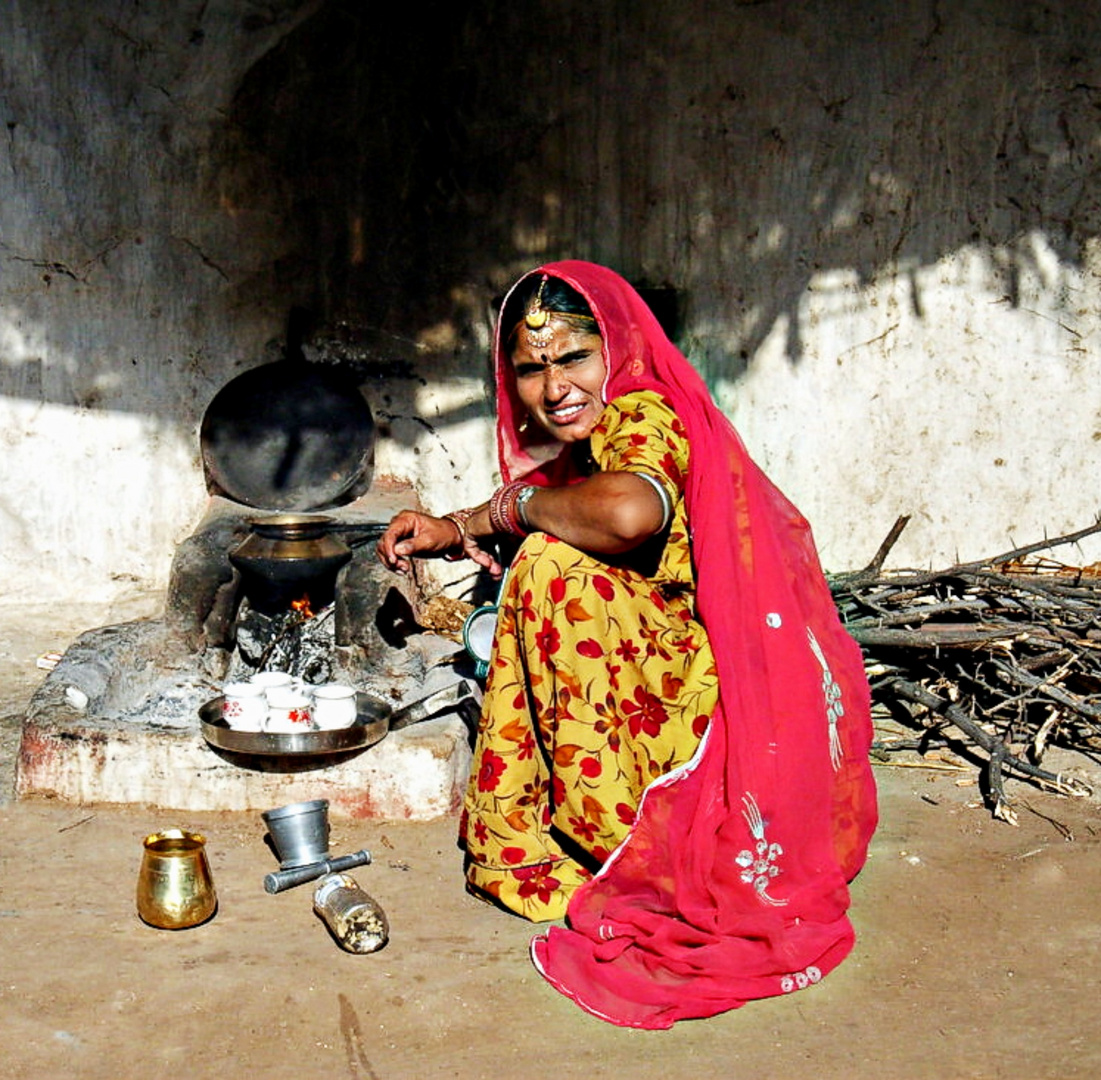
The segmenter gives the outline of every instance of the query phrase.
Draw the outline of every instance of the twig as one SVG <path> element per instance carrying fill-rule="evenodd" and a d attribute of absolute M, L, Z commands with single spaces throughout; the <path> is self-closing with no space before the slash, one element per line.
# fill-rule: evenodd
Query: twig
<path fill-rule="evenodd" d="M 952 765 L 944 763 L 894 761 L 881 761 L 873 761 L 873 766 L 881 768 L 911 768 L 943 772 L 969 772 L 969 767 Z"/>
<path fill-rule="evenodd" d="M 1082 715 L 1101 720 L 1101 707 L 1092 706 L 1080 697 L 1051 684 L 1045 679 L 1041 679 L 994 659 L 993 664 L 1011 680 L 1019 680 L 1027 686 Z M 1091 725 L 1088 726 L 1101 736 L 1101 732 Z"/>
<path fill-rule="evenodd" d="M 932 629 L 913 630 L 855 626 L 849 625 L 848 629 L 850 634 L 859 644 L 874 647 L 931 649 L 948 647 L 961 648 L 1011 639 L 1015 635 L 1003 628 L 977 628 L 964 625 L 943 626 Z"/>
<path fill-rule="evenodd" d="M 1091 535 L 1101 532 L 1101 516 L 1091 525 L 1072 533 L 1020 547 L 996 557 L 969 565 L 998 565 L 1022 559 L 1036 552 L 1075 543 Z"/>
<path fill-rule="evenodd" d="M 1101 532 L 1101 517 L 1092 525 L 1069 534 L 1023 546 L 994 557 L 955 565 L 945 570 L 923 572 L 915 571 L 899 572 L 899 579 L 909 587 L 926 584 L 941 578 L 952 576 L 960 577 L 970 572 L 986 571 L 992 573 L 989 568 L 1022 559 L 1033 553 L 1055 547 L 1076 543 L 1089 536 Z M 836 580 L 841 586 L 863 585 L 865 571 L 859 571 L 850 576 L 838 575 Z"/>
<path fill-rule="evenodd" d="M 1089 789 L 1077 780 L 1047 771 L 1008 753 L 1003 743 L 980 727 L 957 706 L 920 686 L 902 679 L 895 679 L 891 687 L 903 698 L 924 707 L 948 720 L 987 753 L 992 762 L 997 758 L 999 774 L 1004 767 L 1036 780 L 1063 794 L 1081 796 L 1090 794 Z"/>
<path fill-rule="evenodd" d="M 1021 807 L 1050 824 L 1061 834 L 1066 841 L 1074 841 L 1074 834 L 1069 828 L 1056 819 L 1037 810 L 1026 801 L 1022 799 L 1019 803 Z"/>
<path fill-rule="evenodd" d="M 863 581 L 873 579 L 879 574 L 887 556 L 904 530 L 910 519 L 910 515 L 900 515 L 896 520 L 871 561 L 861 570 L 849 575 L 842 574 L 837 577 L 838 582 L 849 587 L 858 587 Z"/>
<path fill-rule="evenodd" d="M 74 822 L 57 829 L 58 834 L 72 830 L 94 819 L 96 815 L 94 814 L 90 814 Z"/>

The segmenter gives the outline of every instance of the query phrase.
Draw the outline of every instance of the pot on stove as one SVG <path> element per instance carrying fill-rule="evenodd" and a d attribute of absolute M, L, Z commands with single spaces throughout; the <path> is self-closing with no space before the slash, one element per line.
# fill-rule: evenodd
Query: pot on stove
<path fill-rule="evenodd" d="M 352 546 L 376 538 L 387 527 L 381 523 L 339 524 L 330 516 L 287 513 L 249 520 L 250 532 L 244 541 L 229 553 L 230 562 L 241 572 L 245 592 L 255 605 L 263 609 L 286 610 L 292 601 L 308 597 L 312 608 L 319 609 L 332 601 L 337 574 L 352 558 Z"/>
<path fill-rule="evenodd" d="M 303 344 L 311 332 L 312 316 L 294 310 L 288 321 L 284 358 L 244 371 L 219 391 L 205 411 L 200 431 L 202 462 L 212 505 L 196 533 L 180 543 L 172 567 L 166 617 L 193 648 L 237 646 L 235 626 L 243 596 L 251 610 L 273 617 L 304 608 L 295 602 L 308 595 L 310 611 L 319 612 L 337 599 L 333 622 L 336 640 L 339 645 L 378 643 L 373 619 L 386 589 L 376 579 L 374 558 L 356 558 L 345 549 L 356 546 L 346 526 L 335 532 L 327 515 L 359 522 L 369 512 L 376 429 L 361 385 L 363 374 L 352 362 L 308 361 Z M 373 527 L 375 537 L 385 528 Z"/>
<path fill-rule="evenodd" d="M 280 514 L 249 521 L 251 532 L 243 542 L 229 553 L 230 562 L 241 572 L 244 592 L 256 608 L 272 612 L 287 611 L 293 601 L 307 600 L 316 611 L 325 606 L 333 599 L 337 573 L 352 557 L 351 549 L 330 532 L 333 518 L 316 515 Z"/>

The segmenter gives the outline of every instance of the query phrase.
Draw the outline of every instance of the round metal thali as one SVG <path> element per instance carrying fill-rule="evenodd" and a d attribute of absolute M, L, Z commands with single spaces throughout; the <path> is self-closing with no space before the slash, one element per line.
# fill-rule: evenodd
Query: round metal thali
<path fill-rule="evenodd" d="M 246 731 L 231 728 L 222 717 L 223 698 L 219 695 L 199 708 L 202 734 L 211 745 L 219 749 L 235 753 L 264 756 L 304 756 L 332 754 L 361 749 L 377 743 L 388 733 L 392 711 L 391 707 L 368 694 L 361 692 L 356 694 L 357 718 L 352 724 L 344 728 L 296 733 L 277 733 Z"/>

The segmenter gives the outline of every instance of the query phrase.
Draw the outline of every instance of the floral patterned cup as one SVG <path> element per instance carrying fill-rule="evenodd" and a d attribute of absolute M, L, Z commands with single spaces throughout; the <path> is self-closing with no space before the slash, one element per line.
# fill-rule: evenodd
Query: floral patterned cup
<path fill-rule="evenodd" d="M 268 704 L 263 688 L 252 683 L 232 682 L 225 685 L 223 689 L 222 716 L 230 727 L 236 730 L 257 732 L 262 730 L 268 717 Z"/>
<path fill-rule="evenodd" d="M 265 730 L 270 733 L 293 734 L 316 730 L 317 726 L 313 719 L 311 699 L 309 695 L 293 688 L 278 688 L 267 691 L 268 712 Z"/>

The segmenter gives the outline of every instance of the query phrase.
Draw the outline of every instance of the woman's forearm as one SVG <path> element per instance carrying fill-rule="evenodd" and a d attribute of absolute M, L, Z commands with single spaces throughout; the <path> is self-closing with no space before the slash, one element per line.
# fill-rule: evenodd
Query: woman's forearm
<path fill-rule="evenodd" d="M 524 514 L 530 531 L 544 531 L 582 550 L 598 554 L 620 554 L 637 546 L 662 529 L 664 510 L 660 496 L 646 480 L 629 472 L 604 472 L 571 486 L 551 488 L 539 487 L 525 505 Z M 467 523 L 468 532 L 476 538 L 493 535 L 487 503 L 477 508 Z"/>

